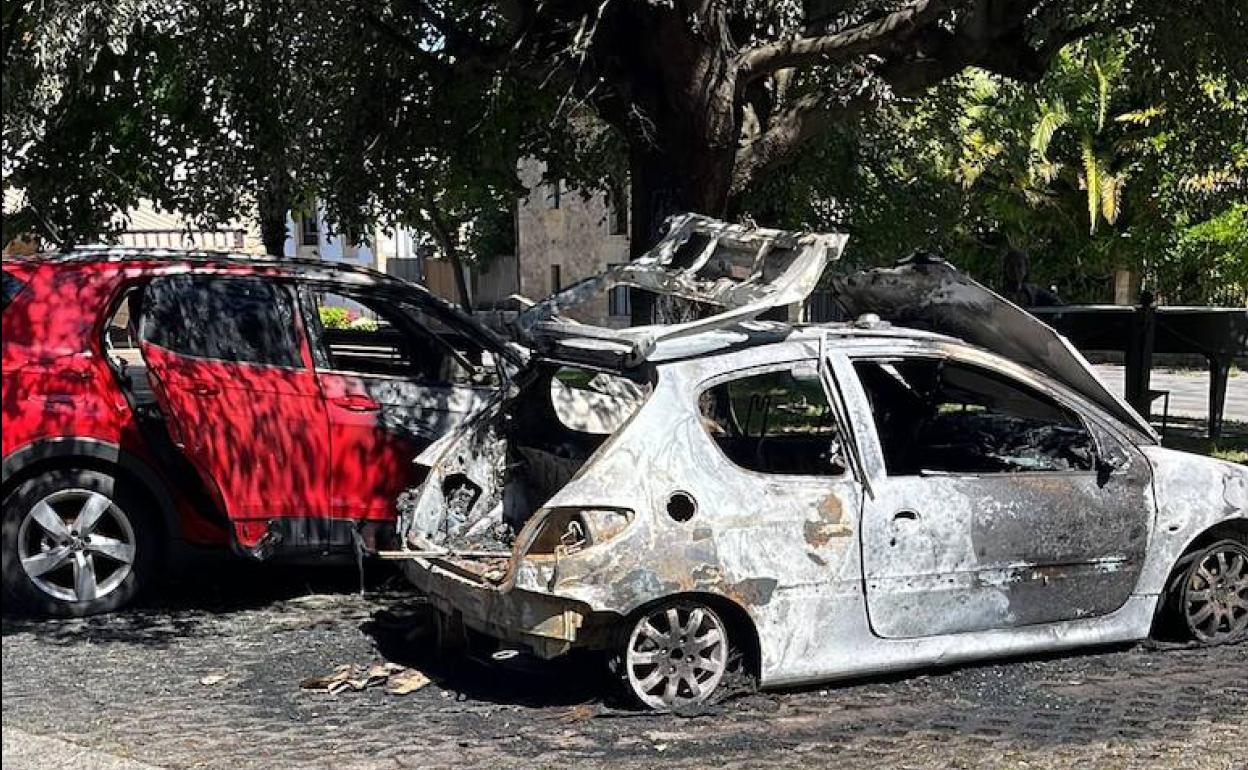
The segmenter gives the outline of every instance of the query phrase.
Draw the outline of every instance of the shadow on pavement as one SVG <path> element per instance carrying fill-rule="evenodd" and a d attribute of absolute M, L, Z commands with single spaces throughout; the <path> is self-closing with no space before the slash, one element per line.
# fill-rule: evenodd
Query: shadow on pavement
<path fill-rule="evenodd" d="M 320 612 L 328 616 L 342 612 L 345 604 L 355 602 L 361 593 L 361 574 L 356 566 L 312 566 L 252 562 L 216 555 L 197 557 L 193 562 L 178 566 L 156 590 L 132 608 L 105 615 L 64 619 L 31 617 L 12 613 L 6 605 L 0 627 L 3 636 L 27 632 L 53 644 L 71 644 L 83 641 L 131 643 L 164 646 L 180 638 L 208 633 L 231 634 L 226 624 L 230 617 L 242 613 L 264 611 L 266 623 L 281 617 Z M 367 564 L 362 578 L 367 600 L 401 600 L 412 595 L 394 569 L 383 563 Z"/>
<path fill-rule="evenodd" d="M 551 660 L 543 660 L 527 654 L 504 652 L 499 660 L 492 657 L 500 648 L 481 640 L 465 649 L 450 649 L 439 641 L 439 629 L 435 619 L 436 611 L 426 605 L 409 605 L 398 611 L 381 610 L 361 626 L 361 631 L 372 640 L 378 653 L 389 662 L 417 669 L 429 676 L 440 688 L 456 692 L 460 700 L 531 707 L 550 707 L 598 704 L 608 707 L 623 707 L 614 679 L 602 653 L 577 652 Z"/>

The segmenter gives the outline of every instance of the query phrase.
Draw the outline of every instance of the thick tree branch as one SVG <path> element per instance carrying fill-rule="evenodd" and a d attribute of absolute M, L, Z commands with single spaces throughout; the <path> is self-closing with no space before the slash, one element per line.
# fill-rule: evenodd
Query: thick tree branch
<path fill-rule="evenodd" d="M 857 56 L 879 52 L 893 45 L 899 40 L 936 21 L 958 4 L 957 0 L 913 0 L 900 9 L 881 18 L 834 34 L 807 36 L 765 44 L 742 53 L 738 61 L 742 81 L 748 81 L 778 70 L 832 61 L 843 61 Z"/>
<path fill-rule="evenodd" d="M 432 196 L 426 196 L 424 207 L 418 214 L 443 253 L 443 256 L 451 262 L 461 306 L 468 312 L 472 311 L 473 302 L 465 270 L 465 266 L 459 244 L 458 230 L 445 216 Z"/>
<path fill-rule="evenodd" d="M 730 195 L 740 194 L 755 180 L 783 163 L 804 143 L 828 129 L 831 125 L 851 120 L 874 106 L 877 96 L 874 89 L 867 88 L 847 100 L 836 103 L 824 92 L 813 92 L 798 99 L 790 106 L 774 115 L 767 129 L 759 136 L 743 144 L 738 150 L 734 166 Z"/>
<path fill-rule="evenodd" d="M 1110 18 L 1075 26 L 1055 33 L 1041 45 L 1035 46 L 1030 42 L 1024 30 L 1022 17 L 1015 18 L 1011 26 L 978 27 L 972 30 L 932 30 L 923 37 L 920 55 L 887 60 L 876 71 L 901 96 L 918 96 L 930 87 L 970 66 L 976 66 L 1004 77 L 1027 82 L 1035 82 L 1046 72 L 1053 58 L 1067 45 L 1092 35 L 1124 27 L 1138 19 L 1130 15 L 1118 15 Z"/>

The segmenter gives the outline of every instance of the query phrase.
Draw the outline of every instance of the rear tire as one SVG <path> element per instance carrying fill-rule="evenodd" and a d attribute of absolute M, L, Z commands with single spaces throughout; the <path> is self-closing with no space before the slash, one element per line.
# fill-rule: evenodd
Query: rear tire
<path fill-rule="evenodd" d="M 1185 638 L 1207 646 L 1238 642 L 1248 638 L 1248 545 L 1236 540 L 1225 539 L 1190 552 L 1178 562 L 1167 587 L 1165 611 L 1169 626 Z"/>
<path fill-rule="evenodd" d="M 47 472 L 24 481 L 4 500 L 0 574 L 8 604 L 24 613 L 57 617 L 77 617 L 114 611 L 131 603 L 155 578 L 161 540 L 159 528 L 145 495 L 131 486 L 131 482 L 97 470 L 61 469 Z"/>
<path fill-rule="evenodd" d="M 625 629 L 623 649 L 619 652 L 617 664 L 623 683 L 636 702 L 654 711 L 678 711 L 713 702 L 732 660 L 728 625 L 713 608 L 695 601 L 677 600 L 658 605 L 641 613 Z"/>

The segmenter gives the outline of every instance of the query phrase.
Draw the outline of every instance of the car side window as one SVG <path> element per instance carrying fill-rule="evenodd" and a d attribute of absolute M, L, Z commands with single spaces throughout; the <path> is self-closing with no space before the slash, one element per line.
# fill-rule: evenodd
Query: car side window
<path fill-rule="evenodd" d="M 404 378 L 431 385 L 443 385 L 469 381 L 472 373 L 462 366 L 435 337 L 401 308 L 381 299 L 320 291 L 313 293 L 320 330 L 319 336 L 326 366 L 332 371 L 365 375 Z"/>
<path fill-rule="evenodd" d="M 146 342 L 185 355 L 231 362 L 299 368 L 301 364 L 293 301 L 285 288 L 269 280 L 256 277 L 231 277 L 188 275 L 159 277 L 150 283 L 143 297 L 141 338 Z"/>
<path fill-rule="evenodd" d="M 782 475 L 841 475 L 846 471 L 841 434 L 814 363 L 788 369 L 748 375 L 717 384 L 702 392 L 698 400 L 702 425 L 721 449 L 734 463 L 749 470 Z"/>
<path fill-rule="evenodd" d="M 315 295 L 317 316 L 321 328 L 320 339 L 329 370 L 381 376 L 410 377 L 416 376 L 418 355 L 412 340 L 402 331 L 393 309 L 375 302 L 368 303 L 330 292 L 319 292 Z"/>
<path fill-rule="evenodd" d="M 7 271 L 3 271 L 3 302 L 2 309 L 7 309 L 11 303 L 21 292 L 25 287 L 25 283 L 21 280 Z"/>
<path fill-rule="evenodd" d="M 980 474 L 1031 471 L 1092 470 L 1095 465 L 1094 442 L 1080 418 L 1048 396 L 1000 374 L 981 367 L 933 358 L 855 361 L 855 369 L 870 402 L 889 475 L 913 475 L 925 471 Z"/>

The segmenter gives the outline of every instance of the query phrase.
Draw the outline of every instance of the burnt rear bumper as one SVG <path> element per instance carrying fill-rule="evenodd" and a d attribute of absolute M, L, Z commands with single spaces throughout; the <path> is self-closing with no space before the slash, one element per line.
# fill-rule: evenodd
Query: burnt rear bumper
<path fill-rule="evenodd" d="M 502 641 L 524 646 L 541 658 L 554 658 L 575 648 L 604 648 L 609 644 L 610 632 L 618 618 L 608 613 L 597 613 L 583 603 L 549 594 L 489 584 L 434 561 L 415 558 L 402 563 L 403 574 L 427 597 L 430 604 L 443 613 L 457 617 L 467 628 Z"/>

